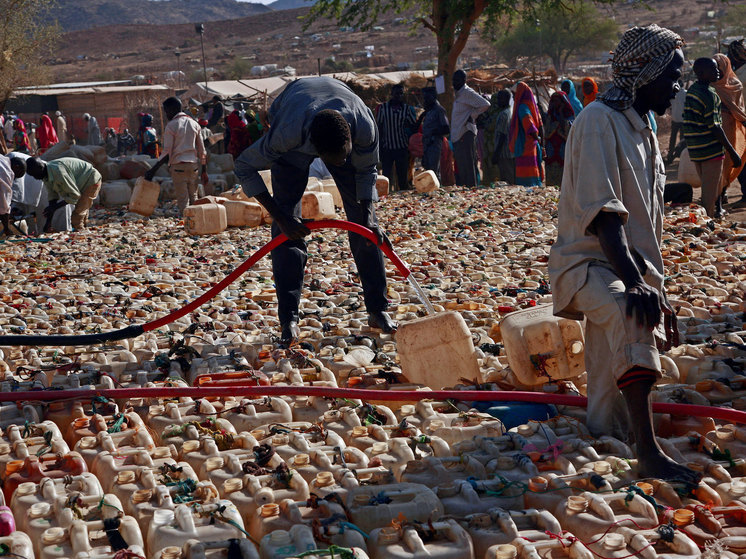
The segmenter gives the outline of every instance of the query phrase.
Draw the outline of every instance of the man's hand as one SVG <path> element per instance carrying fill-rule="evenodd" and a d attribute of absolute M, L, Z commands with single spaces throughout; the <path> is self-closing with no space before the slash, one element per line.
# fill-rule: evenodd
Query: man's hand
<path fill-rule="evenodd" d="M 635 318 L 638 326 L 648 328 L 650 331 L 657 327 L 661 319 L 662 309 L 666 303 L 659 291 L 643 282 L 639 282 L 628 287 L 625 292 L 626 298 L 626 313 L 628 317 Z"/>
<path fill-rule="evenodd" d="M 674 310 L 664 296 L 662 309 L 663 313 L 665 334 L 666 338 L 663 350 L 667 351 L 680 345 L 680 339 L 676 314 Z"/>
<path fill-rule="evenodd" d="M 310 229 L 297 218 L 284 215 L 279 215 L 272 218 L 277 222 L 278 226 L 284 235 L 285 234 L 290 240 L 298 240 L 302 239 L 310 234 Z"/>
<path fill-rule="evenodd" d="M 61 200 L 56 200 L 58 201 L 50 202 L 48 205 L 43 211 L 43 214 L 47 219 L 50 222 L 54 214 L 58 208 L 59 208 L 66 203 Z"/>
<path fill-rule="evenodd" d="M 205 171 L 203 171 L 201 175 L 201 179 L 202 185 L 206 187 L 207 186 L 209 182 L 209 178 L 207 172 Z"/>
<path fill-rule="evenodd" d="M 730 154 L 730 156 L 732 160 L 734 168 L 739 168 L 741 165 L 741 159 L 737 152 L 734 149 Z"/>
<path fill-rule="evenodd" d="M 391 248 L 393 248 L 392 244 L 390 240 L 386 234 L 380 228 L 377 224 L 370 224 L 365 226 L 372 231 L 376 235 L 377 239 L 377 245 L 381 246 L 385 244 Z"/>

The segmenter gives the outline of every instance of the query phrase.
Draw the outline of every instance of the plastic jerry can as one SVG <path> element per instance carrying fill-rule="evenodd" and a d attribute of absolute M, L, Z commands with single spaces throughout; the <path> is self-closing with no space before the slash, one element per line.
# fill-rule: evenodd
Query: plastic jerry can
<path fill-rule="evenodd" d="M 673 534 L 672 540 L 668 541 L 662 538 L 660 533 L 654 530 L 637 530 L 626 527 L 622 527 L 616 532 L 604 534 L 598 534 L 588 546 L 596 555 L 610 558 L 628 556 L 648 557 L 652 559 L 659 557 L 700 557 L 700 551 L 696 544 L 685 534 L 677 530 Z M 658 544 L 653 548 L 653 544 Z"/>
<path fill-rule="evenodd" d="M 510 368 L 518 380 L 526 386 L 534 386 L 551 381 L 578 377 L 585 372 L 584 353 L 584 334 L 582 324 L 578 321 L 552 316 L 552 305 L 540 305 L 535 307 L 510 313 L 500 322 L 500 330 Z"/>
<path fill-rule="evenodd" d="M 413 185 L 416 190 L 421 193 L 427 193 L 436 190 L 440 187 L 440 183 L 434 172 L 430 170 L 427 170 L 418 174 L 413 177 Z"/>
<path fill-rule="evenodd" d="M 531 542 L 518 538 L 509 546 L 515 547 L 517 554 L 512 555 L 513 551 L 506 546 L 494 546 L 488 549 L 485 559 L 508 559 L 512 556 L 520 559 L 595 559 L 595 555 L 585 547 L 583 543 L 574 538 L 573 534 L 565 533 L 560 538 Z"/>
<path fill-rule="evenodd" d="M 228 200 L 239 201 L 251 202 L 252 198 L 248 197 L 245 193 L 240 185 L 235 185 L 233 188 L 223 192 L 220 195 Z"/>
<path fill-rule="evenodd" d="M 226 210 L 227 225 L 230 227 L 257 227 L 262 224 L 264 211 L 260 204 L 252 202 L 242 201 L 226 200 L 223 204 Z"/>
<path fill-rule="evenodd" d="M 446 424 L 443 420 L 437 419 L 430 420 L 423 426 L 423 430 L 426 435 L 437 436 L 443 439 L 449 444 L 454 444 L 463 440 L 470 440 L 477 436 L 488 437 L 502 436 L 506 431 L 503 424 L 500 420 L 486 414 L 481 414 L 473 412 L 468 412 L 465 414 L 455 414 L 455 417 L 450 417 L 450 424 Z"/>
<path fill-rule="evenodd" d="M 207 504 L 217 502 L 220 497 L 217 489 L 210 481 L 200 481 L 191 485 L 194 489 L 187 497 L 174 486 L 160 484 L 153 488 L 137 490 L 132 494 L 126 510 L 131 510 L 141 529 L 146 533 L 156 511 L 165 509 L 174 510 L 177 503 L 174 503 L 174 498 L 178 501 L 188 498 L 190 504 Z"/>
<path fill-rule="evenodd" d="M 225 495 L 226 485 L 230 480 L 232 484 L 238 485 L 231 480 L 238 478 L 243 479 L 243 484 L 253 495 L 263 488 L 269 488 L 271 494 L 279 499 L 288 498 L 303 500 L 308 498 L 308 484 L 300 475 L 283 464 L 273 469 L 269 469 L 259 466 L 253 461 L 254 455 L 242 458 L 237 455 L 233 454 L 217 458 L 209 458 L 200 469 L 200 478 L 212 481 L 221 490 L 221 495 Z M 244 476 L 247 472 L 251 472 L 248 479 Z M 241 489 L 237 487 L 233 491 Z M 274 502 L 273 499 L 266 502 Z"/>
<path fill-rule="evenodd" d="M 292 411 L 289 404 L 282 398 L 269 397 L 259 400 L 244 399 L 226 407 L 221 413 L 220 417 L 230 422 L 239 432 L 250 431 L 264 425 L 278 423 L 284 424 L 292 421 Z"/>
<path fill-rule="evenodd" d="M 314 422 L 327 411 L 331 409 L 332 403 L 329 399 L 313 396 L 296 396 L 290 404 L 293 418 L 292 420 L 298 422 Z"/>
<path fill-rule="evenodd" d="M 186 542 L 182 548 L 174 547 L 167 547 L 155 554 L 154 559 L 221 559 L 227 556 L 237 559 L 259 559 L 259 555 L 257 550 L 253 543 L 247 539 L 234 539 L 219 541 L 202 542 L 192 539 Z"/>
<path fill-rule="evenodd" d="M 319 187 L 319 191 L 331 194 L 333 198 L 334 204 L 337 207 L 343 207 L 343 203 L 341 195 L 334 179 L 323 179 Z"/>
<path fill-rule="evenodd" d="M 334 200 L 331 194 L 324 192 L 318 192 L 308 191 L 303 194 L 302 201 L 302 218 L 314 220 L 331 219 L 336 218 L 336 211 L 334 205 Z"/>
<path fill-rule="evenodd" d="M 346 519 L 345 510 L 336 495 L 334 501 L 314 498 L 304 501 L 283 500 L 278 503 L 264 504 L 253 517 L 248 525 L 248 533 L 257 541 L 271 531 L 279 529 L 287 530 L 292 525 L 302 523 L 311 525 L 320 523 L 324 526 L 329 525 L 339 519 Z"/>
<path fill-rule="evenodd" d="M 356 470 L 368 467 L 369 459 L 361 450 L 353 447 L 326 449 L 314 449 L 307 453 L 299 453 L 290 458 L 287 462 L 288 466 L 297 471 L 300 476 L 310 483 L 320 472 L 329 472 L 335 474 L 345 469 Z"/>
<path fill-rule="evenodd" d="M 408 462 L 400 478 L 403 482 L 421 483 L 431 488 L 461 479 L 471 478 L 478 479 L 486 479 L 486 472 L 484 466 L 477 460 L 468 456 L 456 457 L 431 457 L 421 459 Z"/>
<path fill-rule="evenodd" d="M 471 537 L 474 547 L 475 557 L 484 557 L 490 547 L 509 544 L 518 537 L 533 541 L 549 539 L 547 533 L 560 534 L 562 529 L 559 523 L 548 511 L 532 509 L 522 510 L 507 510 L 498 508 L 490 510 L 486 513 L 481 512 L 466 516 L 461 524 L 467 531 Z"/>
<path fill-rule="evenodd" d="M 420 531 L 408 523 L 400 533 L 398 527 L 384 527 L 373 530 L 368 541 L 368 551 L 371 559 L 409 559 L 413 557 L 429 557 L 443 559 L 474 559 L 474 551 L 471 539 L 467 532 L 453 519 L 429 523 L 422 526 L 427 532 L 428 536 L 424 541 Z"/>
<path fill-rule="evenodd" d="M 236 477 L 225 480 L 220 487 L 221 496 L 231 501 L 239 510 L 248 525 L 259 509 L 265 504 L 278 503 L 285 499 L 304 501 L 310 496 L 308 483 L 291 470 L 285 470 L 285 475 L 281 477 L 275 474 L 259 476 L 246 475 L 242 478 Z"/>
<path fill-rule="evenodd" d="M 13 461 L 8 463 L 6 467 L 7 476 L 3 485 L 3 492 L 6 502 L 10 502 L 14 491 L 22 482 L 39 482 L 45 477 L 54 479 L 81 474 L 88 471 L 86 463 L 78 453 L 71 452 L 63 456 L 50 455 L 30 456 L 23 461 Z"/>
<path fill-rule="evenodd" d="M 389 193 L 390 187 L 389 180 L 386 176 L 382 175 L 378 175 L 376 181 L 376 188 L 379 199 L 386 197 Z"/>
<path fill-rule="evenodd" d="M 266 444 L 270 444 L 275 451 L 284 461 L 288 461 L 291 457 L 300 452 L 308 454 L 312 449 L 323 450 L 332 450 L 336 447 L 343 448 L 346 446 L 342 438 L 332 431 L 322 432 L 317 428 L 315 429 L 310 425 L 301 429 L 308 429 L 304 432 L 290 431 L 286 433 L 281 432 L 274 435 L 270 438 L 261 439 L 259 443 Z M 292 429 L 297 425 L 302 425 L 304 424 L 292 423 L 283 425 Z M 257 430 L 251 433 L 257 438 Z"/>
<path fill-rule="evenodd" d="M 123 549 L 140 556 L 145 556 L 142 534 L 135 520 L 131 517 L 126 516 L 121 518 L 115 518 L 106 522 L 100 521 L 88 522 L 74 521 L 68 529 L 53 527 L 46 530 L 41 537 L 41 550 L 38 557 L 42 559 L 110 556 Z M 99 538 L 104 533 L 103 539 Z"/>
<path fill-rule="evenodd" d="M 407 483 L 373 486 L 363 486 L 350 490 L 347 499 L 347 507 L 351 521 L 363 531 L 368 532 L 376 528 L 387 526 L 402 514 L 410 521 L 426 522 L 430 520 L 438 520 L 443 514 L 443 506 L 435 493 L 424 485 Z"/>
<path fill-rule="evenodd" d="M 127 181 L 120 181 L 104 182 L 101 187 L 100 197 L 103 206 L 110 207 L 123 206 L 129 204 L 132 196 L 132 190 L 127 182 Z"/>
<path fill-rule="evenodd" d="M 66 438 L 70 443 L 74 445 L 83 437 L 95 437 L 98 433 L 107 432 L 117 433 L 136 429 L 144 429 L 144 425 L 139 415 L 133 412 L 126 412 L 107 417 L 97 414 L 90 417 L 76 418 L 70 425 L 66 434 Z"/>
<path fill-rule="evenodd" d="M 152 452 L 155 448 L 155 444 L 149 432 L 144 427 L 137 429 L 130 429 L 117 433 L 108 433 L 108 431 L 100 431 L 94 436 L 83 436 L 75 445 L 74 450 L 82 456 L 91 471 L 95 459 L 103 452 L 115 453 L 119 450 L 129 450 L 137 448 Z"/>
<path fill-rule="evenodd" d="M 188 235 L 213 235 L 224 231 L 227 227 L 227 215 L 225 207 L 221 204 L 205 204 L 201 205 L 194 205 L 188 206 L 184 209 L 183 213 L 185 228 Z"/>
<path fill-rule="evenodd" d="M 31 538 L 35 552 L 41 553 L 42 549 L 41 543 L 43 534 L 50 528 L 57 527 L 68 529 L 77 520 L 88 522 L 99 520 L 112 520 L 121 516 L 122 506 L 119 500 L 114 495 L 93 495 L 83 497 L 71 496 L 71 500 L 65 500 L 59 499 L 51 503 L 47 502 L 41 502 L 33 505 L 27 512 L 26 531 Z"/>
<path fill-rule="evenodd" d="M 42 437 L 30 437 L 24 440 L 16 441 L 11 444 L 4 443 L 0 444 L 0 479 L 5 479 L 5 469 L 8 462 L 15 461 L 23 461 L 27 456 L 37 455 L 38 453 L 63 455 L 69 453 L 70 450 L 66 442 L 60 437 L 55 437 L 51 436 L 46 439 Z"/>
<path fill-rule="evenodd" d="M 184 541 L 193 538 L 202 541 L 212 541 L 236 538 L 243 538 L 244 523 L 237 509 L 229 500 L 219 500 L 214 503 L 196 506 L 193 510 L 186 505 L 180 504 L 173 510 L 160 509 L 155 511 L 153 518 L 148 530 L 147 540 L 148 557 L 167 547 L 180 547 Z"/>
<path fill-rule="evenodd" d="M 11 505 L 12 512 L 17 521 L 17 529 L 28 532 L 29 512 L 32 507 L 39 504 L 49 505 L 60 500 L 64 501 L 74 494 L 84 496 L 96 496 L 100 498 L 105 494 L 97 478 L 90 473 L 85 473 L 78 476 L 73 476 L 68 479 L 62 478 L 55 480 L 46 477 L 40 483 L 24 482 L 15 491 Z"/>
<path fill-rule="evenodd" d="M 119 472 L 131 471 L 141 467 L 151 468 L 157 470 L 161 469 L 165 472 L 176 467 L 175 457 L 177 453 L 172 445 L 171 447 L 157 447 L 151 451 L 135 448 L 118 450 L 113 453 L 105 451 L 100 453 L 94 460 L 91 470 L 101 481 L 105 489 L 109 491 L 115 485 Z M 193 470 L 188 465 L 179 473 L 193 475 Z"/>
<path fill-rule="evenodd" d="M 0 537 L 4 537 L 9 535 L 16 530 L 16 526 L 14 517 L 12 512 L 10 508 L 6 506 L 2 505 L 0 508 Z"/>
<path fill-rule="evenodd" d="M 210 437 L 203 437 L 199 440 L 191 440 L 184 442 L 179 452 L 179 459 L 188 463 L 195 471 L 199 470 L 208 458 L 217 457 L 223 457 L 229 454 L 236 454 L 240 456 L 245 456 L 253 453 L 253 449 L 258 445 L 257 441 L 248 433 L 243 432 L 234 437 L 229 447 L 223 445 L 219 448 L 215 440 Z"/>
<path fill-rule="evenodd" d="M 75 419 L 93 415 L 95 413 L 99 413 L 103 415 L 114 415 L 119 413 L 119 409 L 115 402 L 110 400 L 103 402 L 95 401 L 95 396 L 91 386 L 91 401 L 86 403 L 78 401 L 72 403 L 63 401 L 57 402 L 50 402 L 46 414 L 46 420 L 52 421 L 59 427 L 62 432 L 66 431 L 70 424 Z"/>
<path fill-rule="evenodd" d="M 312 528 L 303 524 L 298 524 L 289 528 L 289 530 L 276 530 L 265 536 L 260 540 L 259 553 L 261 559 L 282 559 L 299 555 L 305 552 L 317 549 L 317 545 L 314 540 Z"/>
<path fill-rule="evenodd" d="M 146 217 L 150 217 L 158 206 L 158 198 L 161 193 L 161 185 L 156 182 L 145 181 L 145 177 L 137 177 L 129 203 L 129 211 L 139 214 Z"/>
<path fill-rule="evenodd" d="M 461 378 L 480 378 L 480 371 L 471 334 L 462 316 L 457 311 L 448 311 L 415 319 L 401 324 L 396 334 L 397 349 L 403 375 L 411 382 L 425 385 L 433 389 L 439 389 L 452 386 Z"/>
<path fill-rule="evenodd" d="M 35 555 L 33 550 L 32 543 L 28 535 L 21 531 L 16 531 L 6 536 L 0 536 L 0 546 L 6 546 L 8 550 L 8 555 L 18 557 L 22 557 L 26 559 L 35 559 Z"/>
<path fill-rule="evenodd" d="M 460 480 L 440 485 L 436 488 L 436 492 L 442 503 L 447 514 L 458 516 L 463 516 L 495 508 L 524 509 L 524 490 L 521 484 L 513 485 L 502 480 L 492 479 L 490 480 Z"/>

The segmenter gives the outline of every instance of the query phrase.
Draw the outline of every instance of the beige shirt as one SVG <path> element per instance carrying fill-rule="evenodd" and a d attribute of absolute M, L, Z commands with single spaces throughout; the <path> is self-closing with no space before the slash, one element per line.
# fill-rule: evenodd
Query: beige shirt
<path fill-rule="evenodd" d="M 197 163 L 204 164 L 206 161 L 206 154 L 203 141 L 201 136 L 199 123 L 181 111 L 166 126 L 163 138 L 164 142 L 164 154 L 169 155 L 169 165 L 173 165 L 177 163 Z"/>
<path fill-rule="evenodd" d="M 468 131 L 473 132 L 476 136 L 477 130 L 475 122 L 476 118 L 490 107 L 490 102 L 480 95 L 466 84 L 461 89 L 456 92 L 452 110 L 451 121 L 451 141 L 456 142 Z M 472 122 L 468 121 L 471 116 Z"/>
<path fill-rule="evenodd" d="M 662 290 L 664 270 L 660 247 L 663 222 L 663 194 L 665 183 L 665 170 L 656 138 L 647 122 L 632 108 L 620 113 L 599 101 L 585 107 L 573 124 L 567 141 L 558 216 L 558 238 L 550 250 L 549 269 L 555 315 L 581 319 L 579 314 L 567 309 L 574 295 L 585 284 L 588 266 L 593 263 L 611 267 L 602 250 L 598 238 L 587 230 L 600 211 L 615 212 L 621 215 L 630 249 L 648 284 Z"/>

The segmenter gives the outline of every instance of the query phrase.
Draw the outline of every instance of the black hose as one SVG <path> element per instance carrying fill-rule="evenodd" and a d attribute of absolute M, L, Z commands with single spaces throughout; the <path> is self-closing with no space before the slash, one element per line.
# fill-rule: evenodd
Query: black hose
<path fill-rule="evenodd" d="M 79 345 L 90 345 L 124 339 L 137 337 L 144 333 L 143 325 L 133 325 L 122 329 L 101 333 L 77 335 L 0 335 L 0 346 L 56 346 Z"/>

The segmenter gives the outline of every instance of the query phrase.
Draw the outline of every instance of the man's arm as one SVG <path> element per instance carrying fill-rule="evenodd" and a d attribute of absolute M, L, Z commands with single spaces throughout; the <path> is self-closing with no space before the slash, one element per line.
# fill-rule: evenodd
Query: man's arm
<path fill-rule="evenodd" d="M 164 156 L 149 170 L 144 175 L 145 180 L 152 181 L 158 169 L 169 161 L 170 154 L 174 141 L 174 131 L 167 125 L 163 135 Z"/>
<path fill-rule="evenodd" d="M 738 153 L 734 148 L 727 137 L 721 125 L 717 125 L 713 125 L 713 130 L 717 138 L 724 148 L 728 153 L 732 161 L 735 168 L 741 167 L 741 159 Z"/>
<path fill-rule="evenodd" d="M 660 323 L 661 314 L 667 304 L 662 294 L 656 289 L 647 284 L 630 251 L 623 225 L 622 217 L 618 213 L 601 211 L 593 221 L 589 230 L 598 237 L 601 248 L 608 261 L 625 286 L 626 304 L 627 315 L 636 317 L 638 325 L 653 329 Z"/>

